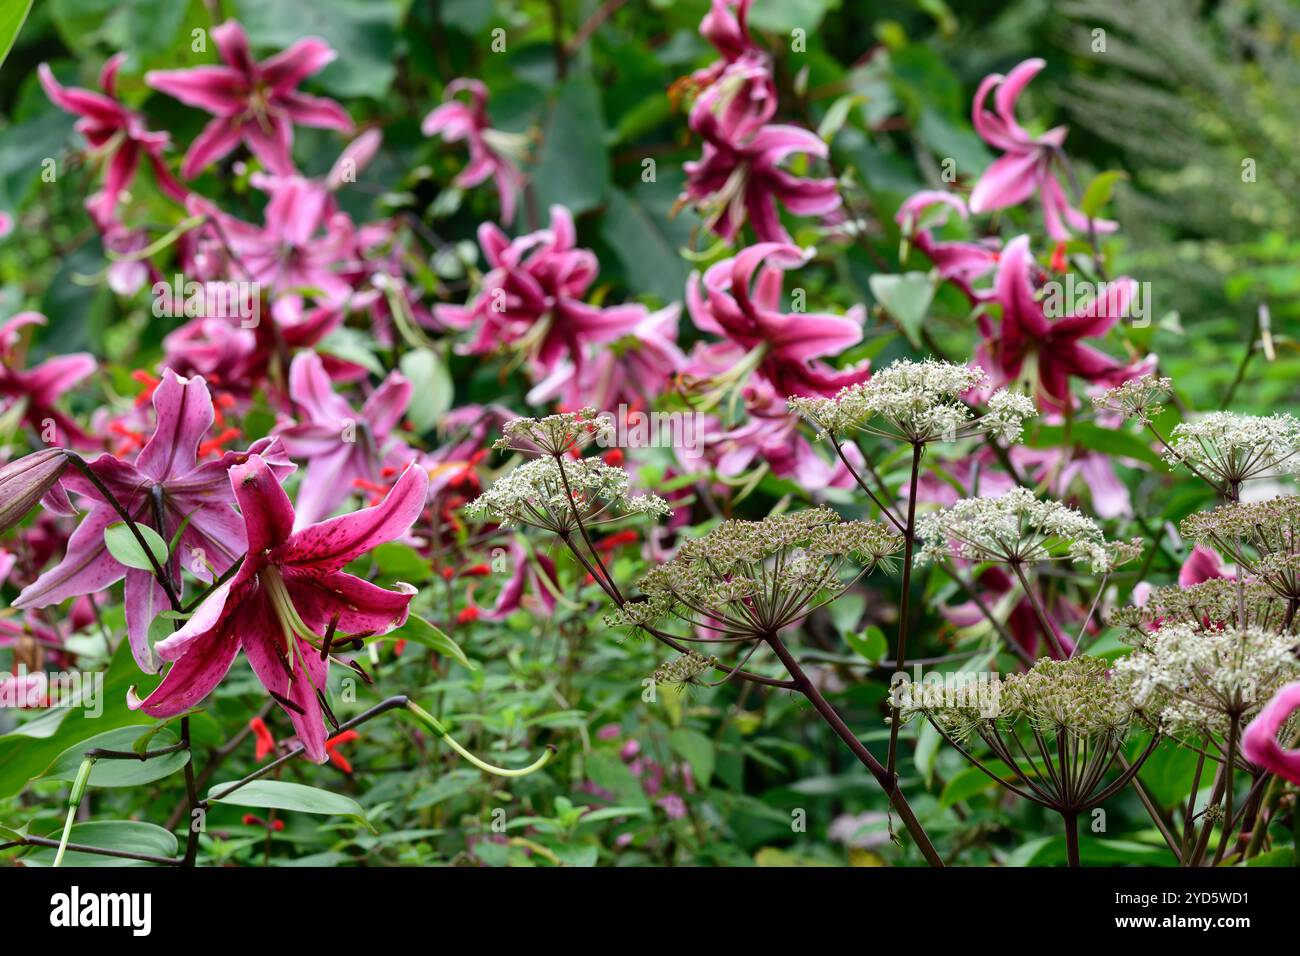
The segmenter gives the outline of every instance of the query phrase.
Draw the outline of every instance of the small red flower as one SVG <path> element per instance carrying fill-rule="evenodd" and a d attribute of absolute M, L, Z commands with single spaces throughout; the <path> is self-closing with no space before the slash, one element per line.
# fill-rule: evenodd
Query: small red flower
<path fill-rule="evenodd" d="M 256 740 L 255 760 L 260 761 L 276 752 L 278 747 L 277 742 L 264 721 L 261 717 L 253 717 L 248 724 Z"/>
<path fill-rule="evenodd" d="M 329 761 L 345 773 L 349 774 L 353 773 L 353 767 L 347 759 L 337 748 L 358 738 L 359 734 L 354 730 L 346 730 L 327 740 L 325 746 Z"/>

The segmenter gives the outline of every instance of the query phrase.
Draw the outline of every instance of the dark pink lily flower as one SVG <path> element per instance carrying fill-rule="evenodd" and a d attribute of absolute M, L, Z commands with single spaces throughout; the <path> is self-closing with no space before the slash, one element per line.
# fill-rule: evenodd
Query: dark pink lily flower
<path fill-rule="evenodd" d="M 329 515 L 352 494 L 380 484 L 411 460 L 414 453 L 395 433 L 411 398 L 412 384 L 400 373 L 394 370 L 367 399 L 359 411 L 338 395 L 319 355 L 312 351 L 302 351 L 292 360 L 289 376 L 289 396 L 299 412 L 300 422 L 279 425 L 272 434 L 278 436 L 289 456 L 308 460 L 296 503 L 298 525 L 312 524 Z"/>
<path fill-rule="evenodd" d="M 900 207 L 895 218 L 905 236 L 933 263 L 941 278 L 953 283 L 974 302 L 992 298 L 992 288 L 976 289 L 973 282 L 993 272 L 999 259 L 999 243 L 995 238 L 973 242 L 941 240 L 933 238 L 931 229 L 946 225 L 949 210 L 954 210 L 964 220 L 970 217 L 965 203 L 956 194 L 940 191 L 925 190 L 910 196 Z"/>
<path fill-rule="evenodd" d="M 824 158 L 828 153 L 828 145 L 811 131 L 788 125 L 767 123 L 742 142 L 734 143 L 724 138 L 735 130 L 718 122 L 705 122 L 702 128 L 715 138 L 705 139 L 701 159 L 683 164 L 688 181 L 679 201 L 695 204 L 705 211 L 707 223 L 714 233 L 731 242 L 747 218 L 760 242 L 789 243 L 791 239 L 777 215 L 777 200 L 793 214 L 801 216 L 825 215 L 839 207 L 842 201 L 834 178 L 804 179 L 780 167 L 783 162 L 795 153 Z"/>
<path fill-rule="evenodd" d="M 539 552 L 533 552 L 523 546 L 518 540 L 512 539 L 509 546 L 511 575 L 500 591 L 492 608 L 480 615 L 485 620 L 502 621 L 516 611 L 529 608 L 530 602 L 535 604 L 534 611 L 546 618 L 554 614 L 556 603 L 555 594 L 559 588 L 556 566 L 549 557 Z M 534 602 L 526 601 L 530 593 Z M 544 583 L 543 574 L 551 584 Z"/>
<path fill-rule="evenodd" d="M 205 110 L 215 116 L 190 146 L 181 171 L 184 178 L 193 178 L 206 166 L 223 158 L 243 141 L 268 170 L 279 175 L 290 175 L 294 170 L 291 154 L 294 124 L 350 132 L 353 124 L 345 109 L 334 100 L 301 93 L 297 88 L 307 76 L 317 73 L 336 58 L 336 52 L 320 38 L 307 38 L 260 63 L 253 60 L 245 32 L 238 22 L 230 20 L 213 29 L 211 34 L 226 65 L 204 66 L 184 70 L 150 71 L 145 78 L 148 85 L 193 107 Z"/>
<path fill-rule="evenodd" d="M 226 475 L 228 468 L 259 452 L 287 472 L 293 468 L 274 439 L 259 439 L 247 453 L 229 452 L 217 459 L 199 463 L 198 450 L 216 418 L 211 397 L 203 378 L 183 379 L 167 368 L 152 397 L 157 422 L 154 433 L 131 463 L 104 453 L 89 466 L 138 524 L 150 526 L 169 542 L 184 526 L 168 569 L 177 582 L 182 559 L 193 574 L 206 582 L 228 569 L 244 549 L 243 527 L 233 506 Z M 71 597 L 101 591 L 125 577 L 125 608 L 128 636 L 136 661 L 146 671 L 155 672 L 161 667 L 148 642 L 148 627 L 160 613 L 170 609 L 166 595 L 151 572 L 123 567 L 106 548 L 104 530 L 122 519 L 84 474 L 70 470 L 60 479 L 66 490 L 90 501 L 90 509 L 68 541 L 63 560 L 23 590 L 13 604 L 19 608 L 45 608 Z"/>
<path fill-rule="evenodd" d="M 328 638 L 381 634 L 404 623 L 416 588 L 405 583 L 390 592 L 342 570 L 348 563 L 381 544 L 403 537 L 424 509 L 428 478 L 419 466 L 409 465 L 379 505 L 295 530 L 294 509 L 270 465 L 258 455 L 230 469 L 228 478 L 241 512 L 249 553 L 233 577 L 211 593 L 182 628 L 156 646 L 157 654 L 172 665 L 160 685 L 143 701 L 130 693 L 127 705 L 163 719 L 199 705 L 223 680 L 241 647 L 262 684 L 285 710 L 308 757 L 320 764 L 328 759 L 322 704 L 326 690 L 330 660 Z"/>
<path fill-rule="evenodd" d="M 14 226 L 14 220 L 12 216 L 4 211 L 0 211 L 0 241 L 6 238 L 13 232 Z"/>
<path fill-rule="evenodd" d="M 676 341 L 681 308 L 679 302 L 646 315 L 626 334 L 614 342 L 592 349 L 579 374 L 568 360 L 558 364 L 551 376 L 536 385 L 526 396 L 531 405 L 542 405 L 555 400 L 567 408 L 593 407 L 611 410 L 622 404 L 635 408 L 646 407 L 664 392 L 675 375 L 684 367 L 686 360 Z"/>
<path fill-rule="evenodd" d="M 57 408 L 56 404 L 60 397 L 85 381 L 98 367 L 95 358 L 87 353 L 75 353 L 53 357 L 31 369 L 26 369 L 22 330 L 27 327 L 47 324 L 46 316 L 35 312 L 24 312 L 16 315 L 0 326 L 0 395 L 6 413 L 20 402 L 22 419 L 40 435 L 47 444 L 74 444 L 83 448 L 95 444 L 73 418 Z"/>
<path fill-rule="evenodd" d="M 491 177 L 495 181 L 501 208 L 501 221 L 508 225 L 513 221 L 517 197 L 523 185 L 523 178 L 515 161 L 523 152 L 526 137 L 491 129 L 487 112 L 488 91 L 486 85 L 477 79 L 459 78 L 449 83 L 444 94 L 444 102 L 425 117 L 421 129 L 425 136 L 439 136 L 448 142 L 466 141 L 470 152 L 469 162 L 455 178 L 454 184 L 461 189 L 473 188 Z M 461 92 L 467 92 L 470 98 L 468 103 L 456 98 Z"/>
<path fill-rule="evenodd" d="M 1300 682 L 1295 682 L 1281 688 L 1248 726 L 1243 735 L 1242 743 L 1245 756 L 1253 763 L 1295 784 L 1300 784 L 1300 750 L 1285 750 L 1279 742 L 1278 735 L 1293 713 L 1300 708 Z"/>
<path fill-rule="evenodd" d="M 478 326 L 473 340 L 462 350 L 470 354 L 485 354 L 507 347 L 526 352 L 534 382 L 546 381 L 565 360 L 580 374 L 588 346 L 607 344 L 630 332 L 646 317 L 647 309 L 637 303 L 600 308 L 582 301 L 598 274 L 599 264 L 592 250 L 577 248 L 573 218 L 567 209 L 556 204 L 550 208 L 550 227 L 510 240 L 495 224 L 485 223 L 479 227 L 479 241 L 491 270 L 484 277 L 480 294 L 468 307 L 441 305 L 434 310 L 439 321 L 453 330 Z"/>
<path fill-rule="evenodd" d="M 86 206 L 99 228 L 104 229 L 114 220 L 118 199 L 134 180 L 142 157 L 148 160 L 163 192 L 173 200 L 184 201 L 187 191 L 172 175 L 161 155 L 170 141 L 167 133 L 149 131 L 140 115 L 122 105 L 116 98 L 116 76 L 127 55 L 118 53 L 106 62 L 100 74 L 101 93 L 79 88 L 65 88 L 58 83 L 48 65 L 43 63 L 37 68 L 40 82 L 50 100 L 61 109 L 80 117 L 74 128 L 85 138 L 92 153 L 106 164 L 103 189 L 88 200 Z"/>
<path fill-rule="evenodd" d="M 724 143 L 740 148 L 774 116 L 777 106 L 777 96 L 769 58 L 758 50 L 750 50 L 733 62 L 727 63 L 716 77 L 698 96 L 690 111 L 689 122 L 691 129 L 708 142 Z"/>
<path fill-rule="evenodd" d="M 254 184 L 266 190 L 269 196 L 264 212 L 265 225 L 260 228 L 229 215 L 207 200 L 194 194 L 186 205 L 190 213 L 208 215 L 220 225 L 222 255 L 228 246 L 236 261 L 225 265 L 220 277 L 258 282 L 262 288 L 277 294 L 273 307 L 279 317 L 301 312 L 301 291 L 317 290 L 323 303 L 339 307 L 352 293 L 352 286 L 340 273 L 354 251 L 355 228 L 349 216 L 336 210 L 331 193 L 321 184 L 296 175 L 281 177 L 254 177 Z"/>
<path fill-rule="evenodd" d="M 710 9 L 700 22 L 699 33 L 714 46 L 722 60 L 695 74 L 695 80 L 701 85 L 712 82 L 716 75 L 729 64 L 748 54 L 758 50 L 751 37 L 747 22 L 752 0 L 711 0 Z"/>
<path fill-rule="evenodd" d="M 979 318 L 984 341 L 979 350 L 979 363 L 991 372 L 996 387 L 1023 378 L 1032 381 L 1039 405 L 1046 411 L 1063 412 L 1075 404 L 1070 388 L 1070 377 L 1080 378 L 1089 383 L 1113 387 L 1138 374 L 1138 366 L 1126 366 L 1081 342 L 1085 338 L 1104 336 L 1127 312 L 1138 286 L 1131 278 L 1114 279 L 1085 308 L 1051 321 L 1045 316 L 1044 303 L 1037 298 L 1035 276 L 1041 273 L 1031 255 L 1028 236 L 1013 238 L 1002 254 L 995 283 L 996 300 L 1001 304 L 1001 320 L 996 330 L 987 313 Z"/>
<path fill-rule="evenodd" d="M 1041 199 L 1046 230 L 1053 239 L 1063 241 L 1070 239 L 1073 232 L 1113 232 L 1118 224 L 1107 220 L 1089 218 L 1069 204 L 1053 166 L 1060 154 L 1066 133 L 1065 127 L 1056 127 L 1037 137 L 1032 136 L 1017 120 L 1015 113 L 1018 98 L 1032 78 L 1046 66 L 1044 59 L 1034 58 L 1022 62 L 1006 75 L 992 74 L 984 78 L 975 95 L 972 118 L 975 130 L 991 146 L 1004 153 L 987 168 L 975 186 L 970 198 L 971 212 L 983 213 L 1020 204 L 1037 192 Z M 987 110 L 984 103 L 995 87 L 994 111 Z"/>
<path fill-rule="evenodd" d="M 723 369 L 757 358 L 757 369 L 780 396 L 833 396 L 843 387 L 865 381 L 870 373 L 866 362 L 840 371 L 816 359 L 835 355 L 862 341 L 865 310 L 856 305 L 844 316 L 814 313 L 784 313 L 780 311 L 784 271 L 805 264 L 808 256 L 796 246 L 780 243 L 760 243 L 708 268 L 702 277 L 694 273 L 687 284 L 686 299 L 691 316 L 698 329 L 728 340 L 698 351 L 695 358 L 705 366 Z"/>

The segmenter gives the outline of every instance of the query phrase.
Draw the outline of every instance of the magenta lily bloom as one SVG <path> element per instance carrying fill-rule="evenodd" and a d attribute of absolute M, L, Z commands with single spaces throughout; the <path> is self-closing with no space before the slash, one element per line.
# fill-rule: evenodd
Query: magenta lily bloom
<path fill-rule="evenodd" d="M 1034 277 L 1038 269 L 1030 251 L 1027 235 L 1011 239 L 1002 255 L 995 283 L 996 300 L 1001 304 L 1001 322 L 996 331 L 987 315 L 980 316 L 980 328 L 985 340 L 978 351 L 980 364 L 991 370 L 997 386 L 1023 378 L 1033 381 L 1040 406 L 1047 411 L 1062 412 L 1074 405 L 1069 379 L 1076 376 L 1090 383 L 1109 387 L 1118 385 L 1137 374 L 1136 366 L 1126 366 L 1080 342 L 1083 338 L 1104 336 L 1127 311 L 1138 286 L 1129 278 L 1114 279 L 1085 308 L 1051 321 L 1045 316 L 1044 303 L 1037 298 Z"/>
<path fill-rule="evenodd" d="M 220 160 L 243 141 L 271 172 L 287 176 L 295 170 L 291 156 L 293 124 L 351 132 L 352 122 L 344 108 L 334 100 L 303 94 L 297 88 L 301 82 L 333 61 L 338 54 L 321 39 L 308 37 L 261 63 L 253 60 L 245 31 L 237 21 L 229 20 L 211 31 L 225 65 L 203 66 L 185 70 L 151 71 L 144 77 L 149 86 L 194 107 L 205 110 L 215 116 L 192 143 L 184 161 L 182 176 L 192 178 L 209 164 Z"/>
<path fill-rule="evenodd" d="M 1278 735 L 1283 726 L 1300 706 L 1300 681 L 1283 686 L 1259 713 L 1246 729 L 1242 739 L 1243 752 L 1251 762 L 1295 784 L 1300 784 L 1300 750 L 1285 750 L 1279 742 Z"/>
<path fill-rule="evenodd" d="M 525 139 L 522 135 L 501 132 L 490 127 L 487 109 L 488 92 L 486 85 L 477 79 L 459 78 L 449 83 L 444 94 L 444 102 L 425 117 L 421 129 L 425 136 L 439 136 L 448 142 L 466 141 L 470 152 L 469 163 L 455 178 L 454 184 L 463 190 L 475 187 L 490 177 L 494 179 L 500 202 L 502 222 L 508 225 L 513 221 L 517 196 L 523 185 L 523 178 L 514 160 L 522 153 Z M 455 98 L 463 91 L 471 97 L 468 103 Z"/>
<path fill-rule="evenodd" d="M 148 160 L 163 192 L 175 201 L 183 201 L 187 191 L 172 175 L 161 155 L 169 143 L 168 133 L 148 131 L 140 115 L 122 105 L 116 98 L 116 76 L 126 56 L 120 53 L 106 61 L 100 75 L 102 93 L 79 88 L 66 88 L 59 84 L 47 64 L 42 63 L 37 70 L 40 82 L 50 100 L 61 109 L 80 117 L 74 128 L 85 138 L 91 151 L 106 162 L 103 189 L 87 201 L 87 209 L 101 230 L 114 220 L 117 203 L 121 195 L 133 182 L 142 157 Z"/>
<path fill-rule="evenodd" d="M 992 289 L 976 289 L 973 282 L 993 272 L 999 259 L 999 244 L 995 238 L 974 242 L 939 240 L 934 238 L 930 229 L 946 224 L 950 210 L 954 210 L 963 221 L 970 216 L 965 203 L 955 194 L 941 191 L 923 190 L 908 198 L 900 207 L 895 218 L 903 233 L 934 265 L 940 276 L 960 288 L 974 303 L 993 297 Z"/>
<path fill-rule="evenodd" d="M 688 179 L 680 201 L 697 204 L 705 213 L 709 227 L 728 242 L 735 238 L 747 216 L 759 241 L 787 243 L 791 240 L 776 211 L 777 200 L 794 215 L 805 216 L 825 215 L 839 207 L 841 200 L 834 178 L 803 179 L 780 167 L 791 155 L 802 154 L 821 158 L 828 155 L 828 145 L 812 132 L 791 125 L 771 124 L 762 126 L 742 143 L 729 142 L 725 137 L 740 128 L 713 121 L 701 123 L 706 138 L 700 160 L 683 164 Z M 715 117 L 710 110 L 700 116 Z"/>
<path fill-rule="evenodd" d="M 297 501 L 297 520 L 300 526 L 314 523 L 327 516 L 360 488 L 373 487 L 411 460 L 413 452 L 395 433 L 411 398 L 412 384 L 398 372 L 392 371 L 357 412 L 333 390 L 332 382 L 318 353 L 303 350 L 292 360 L 289 376 L 289 396 L 300 412 L 300 422 L 278 426 L 275 432 L 290 457 L 308 459 Z"/>
<path fill-rule="evenodd" d="M 202 378 L 183 379 L 167 368 L 153 395 L 156 430 L 131 464 L 106 453 L 90 463 L 90 468 L 137 523 L 150 526 L 168 542 L 184 525 L 168 571 L 177 582 L 181 560 L 202 581 L 225 571 L 244 550 L 243 528 L 233 505 L 226 478 L 226 470 L 258 451 L 286 471 L 293 469 L 274 439 L 261 439 L 246 453 L 227 452 L 222 458 L 198 463 L 198 449 L 214 422 L 214 410 L 208 387 Z M 161 667 L 148 642 L 148 627 L 161 612 L 170 609 L 166 594 L 151 572 L 124 567 L 106 549 L 103 530 L 122 519 L 91 482 L 79 472 L 69 471 L 60 479 L 65 489 L 90 501 L 91 508 L 69 540 L 63 560 L 23 590 L 13 604 L 18 608 L 48 607 L 71 597 L 100 591 L 125 578 L 125 608 L 128 636 L 134 656 L 143 670 L 155 672 Z"/>
<path fill-rule="evenodd" d="M 536 385 L 526 396 L 530 404 L 538 406 L 557 399 L 566 408 L 580 408 L 588 405 L 601 409 L 613 409 L 622 403 L 634 407 L 647 407 L 664 392 L 673 378 L 685 365 L 686 359 L 677 343 L 681 307 L 678 302 L 646 315 L 627 333 L 609 345 L 594 349 L 582 366 L 581 374 L 576 374 L 573 364 L 567 360 L 557 365 L 551 376 Z"/>
<path fill-rule="evenodd" d="M 262 684 L 285 710 L 307 755 L 318 764 L 328 759 L 322 705 L 328 677 L 330 636 L 370 636 L 404 624 L 415 588 L 405 583 L 392 592 L 341 570 L 351 561 L 381 544 L 403 537 L 424 509 L 428 478 L 421 467 L 409 465 L 380 504 L 294 531 L 295 511 L 268 462 L 254 454 L 246 462 L 229 469 L 229 481 L 242 515 L 248 553 L 236 574 L 212 593 L 182 628 L 156 646 L 159 657 L 173 663 L 160 685 L 143 701 L 130 693 L 127 705 L 159 718 L 175 716 L 205 700 L 226 675 L 241 647 Z"/>
<path fill-rule="evenodd" d="M 83 447 L 93 444 L 90 438 L 71 417 L 56 407 L 57 400 L 96 372 L 97 361 L 89 353 L 75 353 L 53 357 L 31 369 L 25 368 L 25 352 L 22 348 L 22 330 L 29 326 L 46 325 L 46 316 L 35 312 L 24 312 L 16 315 L 0 326 L 0 395 L 6 413 L 18 403 L 22 405 L 22 418 L 49 444 L 74 444 Z M 54 434 L 46 434 L 52 424 Z"/>
<path fill-rule="evenodd" d="M 745 249 L 737 256 L 713 264 L 702 277 L 694 273 L 687 284 L 686 299 L 693 321 L 700 330 L 727 339 L 696 355 L 703 365 L 724 369 L 738 364 L 756 349 L 760 351 L 757 368 L 780 396 L 832 396 L 843 387 L 867 380 L 870 373 L 866 362 L 840 371 L 816 359 L 837 354 L 861 341 L 866 312 L 858 305 L 842 316 L 813 313 L 781 313 L 780 308 L 784 271 L 805 264 L 807 255 L 796 246 L 779 243 L 761 243 Z"/>
<path fill-rule="evenodd" d="M 1046 229 L 1053 240 L 1064 241 L 1071 238 L 1071 231 L 1103 233 L 1113 232 L 1118 224 L 1108 220 L 1089 218 L 1069 205 L 1052 165 L 1060 154 L 1066 133 L 1065 127 L 1056 127 L 1037 137 L 1030 135 L 1018 121 L 1015 114 L 1017 101 L 1026 86 L 1046 65 L 1044 59 L 1034 58 L 1020 63 L 1008 75 L 992 74 L 982 80 L 974 99 L 972 120 L 977 133 L 990 145 L 1005 153 L 986 169 L 970 195 L 971 212 L 982 213 L 1020 204 L 1036 192 L 1040 195 Z M 985 110 L 985 102 L 995 87 L 994 111 Z"/>
<path fill-rule="evenodd" d="M 187 205 L 191 214 L 207 214 L 220 223 L 225 241 L 240 261 L 228 268 L 237 278 L 255 281 L 279 295 L 274 306 L 279 318 L 300 312 L 300 289 L 318 289 L 324 302 L 338 307 L 353 292 L 351 284 L 339 274 L 352 253 L 355 229 L 348 215 L 335 211 L 331 193 L 324 185 L 298 176 L 274 177 L 254 177 L 254 183 L 270 194 L 264 212 L 265 226 L 258 227 L 226 214 L 201 196 L 193 195 Z"/>
<path fill-rule="evenodd" d="M 546 381 L 565 360 L 580 373 L 587 346 L 609 343 L 632 331 L 648 312 L 645 307 L 635 303 L 601 308 L 581 301 L 599 273 L 599 264 L 592 250 L 577 248 L 572 214 L 559 204 L 550 209 L 550 227 L 510 241 L 498 227 L 488 222 L 479 227 L 479 241 L 491 270 L 485 275 L 479 296 L 467 307 L 444 305 L 436 307 L 437 319 L 450 328 L 465 329 L 477 323 L 475 338 L 463 350 L 471 354 L 486 354 L 501 348 L 526 349 L 534 382 Z"/>

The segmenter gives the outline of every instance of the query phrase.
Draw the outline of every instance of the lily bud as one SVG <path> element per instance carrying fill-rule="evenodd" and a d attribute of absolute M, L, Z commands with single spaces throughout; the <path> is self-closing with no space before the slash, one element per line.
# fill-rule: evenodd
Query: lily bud
<path fill-rule="evenodd" d="M 14 527 L 56 483 L 69 463 L 63 448 L 48 448 L 23 457 L 0 467 L 0 533 Z"/>

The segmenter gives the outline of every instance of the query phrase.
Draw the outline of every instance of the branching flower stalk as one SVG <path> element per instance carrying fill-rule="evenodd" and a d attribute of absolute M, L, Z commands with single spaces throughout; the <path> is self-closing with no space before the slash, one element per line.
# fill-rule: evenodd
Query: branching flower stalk
<path fill-rule="evenodd" d="M 1139 717 L 1121 688 L 1108 678 L 1106 661 L 1082 655 L 1065 661 L 1041 660 L 1033 668 L 980 689 L 916 686 L 906 682 L 896 687 L 893 695 L 906 720 L 921 716 L 974 766 L 1015 795 L 1054 811 L 1062 817 L 1069 865 L 1079 867 L 1078 816 L 1110 799 L 1132 780 L 1160 741 L 1159 733 L 1153 734 L 1143 751 L 1107 784 L 1107 778 L 1122 759 L 1123 749 Z M 998 773 L 973 753 L 968 742 L 978 737 L 1012 774 Z"/>
<path fill-rule="evenodd" d="M 899 672 L 906 669 L 911 605 L 911 582 L 917 536 L 916 509 L 921 462 L 927 444 L 954 441 L 977 436 L 1014 441 L 1021 437 L 1024 420 L 1038 413 L 1033 401 L 1025 395 L 999 388 L 988 397 L 985 413 L 978 414 L 964 397 L 988 385 L 988 375 L 978 367 L 930 359 L 920 362 L 896 361 L 866 382 L 844 388 L 833 398 L 790 398 L 788 406 L 818 428 L 818 438 L 828 437 L 842 463 L 865 493 L 904 537 L 898 631 L 894 655 Z M 844 452 L 843 439 L 858 432 L 912 447 L 905 519 L 876 495 Z M 895 785 L 900 716 L 896 707 L 891 711 L 887 770 Z"/>

